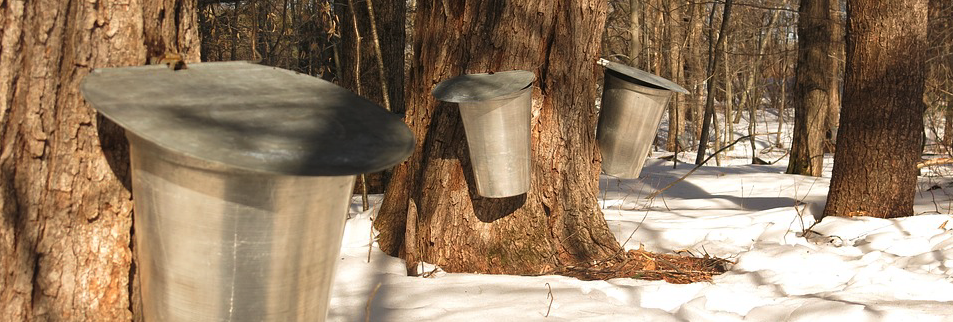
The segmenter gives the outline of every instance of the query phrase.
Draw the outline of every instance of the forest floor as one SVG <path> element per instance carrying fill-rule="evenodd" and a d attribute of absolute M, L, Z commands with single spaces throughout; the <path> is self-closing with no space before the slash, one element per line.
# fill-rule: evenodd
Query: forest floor
<path fill-rule="evenodd" d="M 657 152 L 647 162 L 640 179 L 619 179 L 603 176 L 600 181 L 600 201 L 610 228 L 627 250 L 726 258 L 734 263 L 726 273 L 712 278 L 711 282 L 684 284 L 622 278 L 588 281 L 562 276 L 517 276 L 444 273 L 429 265 L 427 277 L 407 277 L 403 262 L 372 247 L 368 263 L 370 220 L 382 196 L 372 194 L 373 209 L 360 212 L 360 196 L 354 197 L 333 288 L 329 321 L 365 321 L 369 309 L 371 321 L 846 321 L 953 321 L 953 187 L 953 166 L 934 167 L 923 171 L 917 190 L 915 216 L 896 219 L 879 219 L 863 217 L 814 219 L 822 212 L 829 184 L 832 155 L 827 155 L 825 176 L 818 178 L 783 174 L 787 163 L 784 149 L 769 149 L 775 142 L 758 135 L 759 157 L 766 161 L 781 160 L 771 165 L 750 165 L 750 145 L 740 143 L 716 166 L 714 160 L 652 200 L 645 197 L 685 175 L 694 165 L 680 163 L 677 167 L 660 157 L 673 155 L 669 152 Z M 782 144 L 790 141 L 790 126 L 782 126 Z M 769 119 L 764 124 L 775 132 L 779 122 Z M 684 152 L 678 159 L 694 160 L 693 152 Z M 739 137 L 747 133 L 746 124 L 738 124 Z M 668 128 L 663 122 L 661 138 Z"/>

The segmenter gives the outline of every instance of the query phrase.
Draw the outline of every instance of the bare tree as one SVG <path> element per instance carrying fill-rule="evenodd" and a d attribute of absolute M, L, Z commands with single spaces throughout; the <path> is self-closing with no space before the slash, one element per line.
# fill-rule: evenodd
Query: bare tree
<path fill-rule="evenodd" d="M 720 48 L 725 48 L 726 44 L 726 39 L 725 34 L 729 22 L 732 5 L 733 0 L 726 0 L 724 5 L 722 22 L 718 38 L 714 45 L 710 46 L 709 55 L 709 62 L 707 83 L 708 89 L 706 96 L 705 114 L 702 119 L 702 128 L 695 164 L 701 164 L 704 160 L 710 134 L 710 127 L 714 122 L 711 120 L 715 117 L 714 102 L 714 81 L 713 77 L 722 56 L 714 54 L 715 49 Z M 714 132 L 718 131 L 716 125 Z"/>

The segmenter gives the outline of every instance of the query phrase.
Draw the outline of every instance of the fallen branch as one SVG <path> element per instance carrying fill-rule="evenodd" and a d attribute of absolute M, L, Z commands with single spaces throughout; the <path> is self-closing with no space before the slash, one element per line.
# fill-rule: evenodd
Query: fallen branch
<path fill-rule="evenodd" d="M 949 164 L 953 164 L 953 158 L 935 158 L 937 159 L 932 159 L 921 162 L 917 164 L 917 169 L 921 169 L 925 167 L 939 165 Z"/>
<path fill-rule="evenodd" d="M 700 163 L 698 164 L 687 173 L 680 178 L 674 181 L 665 187 L 649 195 L 646 199 L 653 199 L 666 190 L 670 188 L 677 183 L 684 180 L 698 169 L 705 164 L 711 159 L 720 153 L 731 147 L 741 141 L 747 139 L 751 137 L 750 135 L 746 135 L 738 138 L 730 144 L 727 145 L 721 148 L 706 158 Z"/>

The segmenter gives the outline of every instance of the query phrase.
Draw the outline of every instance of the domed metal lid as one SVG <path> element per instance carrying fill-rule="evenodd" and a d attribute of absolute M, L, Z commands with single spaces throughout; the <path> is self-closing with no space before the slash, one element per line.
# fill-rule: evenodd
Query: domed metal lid
<path fill-rule="evenodd" d="M 493 100 L 522 90 L 530 86 L 535 79 L 535 74 L 531 72 L 522 70 L 515 70 L 502 72 L 478 74 L 466 74 L 442 81 L 433 89 L 432 94 L 438 100 L 447 102 L 462 103 Z"/>
<path fill-rule="evenodd" d="M 414 144 L 413 135 L 400 118 L 373 103 L 327 81 L 291 71 L 244 62 L 192 63 L 186 69 L 174 71 L 163 65 L 96 69 L 83 80 L 81 91 L 89 103 L 103 115 L 132 133 L 159 146 L 191 157 L 253 171 L 285 175 L 324 176 L 350 175 L 381 170 L 401 162 L 411 154 Z"/>
<path fill-rule="evenodd" d="M 677 84 L 669 80 L 642 70 L 629 66 L 609 61 L 601 58 L 598 63 L 610 70 L 632 78 L 664 89 L 685 94 L 689 94 L 689 91 Z"/>

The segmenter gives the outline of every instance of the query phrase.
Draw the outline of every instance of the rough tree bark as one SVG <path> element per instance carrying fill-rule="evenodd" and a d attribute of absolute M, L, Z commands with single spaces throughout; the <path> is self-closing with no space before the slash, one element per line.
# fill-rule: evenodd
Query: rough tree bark
<path fill-rule="evenodd" d="M 0 310 L 2 321 L 120 321 L 132 319 L 131 285 L 135 272 L 131 247 L 132 207 L 126 142 L 121 129 L 100 117 L 86 105 L 78 90 L 79 82 L 93 67 L 144 65 L 150 56 L 174 50 L 195 61 L 199 55 L 194 2 L 174 0 L 114 3 L 49 0 L 8 0 L 0 2 L 0 157 Z"/>
<path fill-rule="evenodd" d="M 824 216 L 841 216 L 864 215 L 889 218 L 912 215 L 917 173 L 916 165 L 919 160 L 923 134 L 925 55 L 927 47 L 927 0 L 884 1 L 874 0 L 848 0 L 845 79 L 845 89 L 831 185 Z"/>
<path fill-rule="evenodd" d="M 798 26 L 798 58 L 795 70 L 795 109 L 794 132 L 789 163 L 786 173 L 816 176 L 821 176 L 823 171 L 825 128 L 829 106 L 830 78 L 830 69 L 832 65 L 831 27 L 830 0 L 802 0 L 800 4 Z"/>
<path fill-rule="evenodd" d="M 538 274 L 564 264 L 575 264 L 605 258 L 621 249 L 609 230 L 597 203 L 598 179 L 600 160 L 594 136 L 596 80 L 601 71 L 595 63 L 598 57 L 607 6 L 605 0 L 525 0 L 470 2 L 428 1 L 418 2 L 414 40 L 415 54 L 407 87 L 407 122 L 415 134 L 417 145 L 410 159 L 396 168 L 375 225 L 380 231 L 379 244 L 388 254 L 404 256 L 410 266 L 419 261 L 433 262 L 448 271 L 519 274 Z M 429 93 L 439 81 L 461 74 L 513 70 L 533 70 L 537 75 L 533 95 L 532 142 L 532 186 L 529 194 L 499 199 L 482 198 L 476 195 L 463 128 L 456 105 L 436 102 Z"/>

